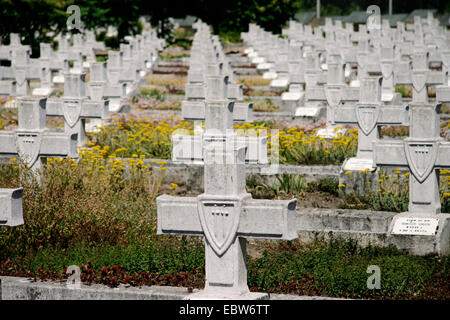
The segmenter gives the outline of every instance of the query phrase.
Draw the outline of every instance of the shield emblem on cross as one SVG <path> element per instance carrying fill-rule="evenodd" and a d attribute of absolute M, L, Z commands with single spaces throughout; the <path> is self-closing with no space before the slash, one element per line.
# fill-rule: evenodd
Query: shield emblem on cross
<path fill-rule="evenodd" d="M 22 86 L 26 80 L 26 71 L 24 68 L 20 68 L 16 67 L 14 70 L 14 73 L 16 81 L 18 86 Z"/>
<path fill-rule="evenodd" d="M 421 92 L 425 85 L 427 78 L 427 73 L 425 72 L 414 72 L 411 74 L 412 82 L 413 86 L 416 92 Z"/>
<path fill-rule="evenodd" d="M 379 105 L 358 105 L 356 109 L 356 115 L 359 127 L 365 135 L 368 135 L 375 127 L 377 123 L 379 115 Z"/>
<path fill-rule="evenodd" d="M 426 141 L 406 138 L 405 141 L 405 152 L 408 164 L 410 168 L 411 172 L 417 180 L 421 183 L 428 177 L 433 170 L 437 158 L 438 152 L 438 145 L 439 145 L 437 141 Z"/>
<path fill-rule="evenodd" d="M 64 118 L 67 124 L 72 128 L 78 122 L 81 112 L 81 102 L 75 101 L 65 101 L 63 105 L 63 112 Z"/>
<path fill-rule="evenodd" d="M 393 70 L 393 66 L 392 62 L 382 62 L 381 65 L 381 70 L 383 78 L 386 79 L 390 78 L 392 74 Z"/>
<path fill-rule="evenodd" d="M 222 256 L 234 241 L 236 236 L 239 224 L 241 208 L 241 201 L 225 201 L 199 200 L 198 205 L 198 211 L 201 225 L 206 238 L 214 251 L 218 256 Z"/>
<path fill-rule="evenodd" d="M 32 132 L 16 132 L 16 145 L 19 155 L 27 163 L 28 167 L 32 167 L 38 158 L 41 145 L 41 137 L 40 133 Z"/>
<path fill-rule="evenodd" d="M 327 87 L 329 86 L 325 87 L 325 94 L 327 101 L 330 106 L 334 106 L 338 105 L 341 101 L 342 97 L 342 88 L 338 87 Z"/>

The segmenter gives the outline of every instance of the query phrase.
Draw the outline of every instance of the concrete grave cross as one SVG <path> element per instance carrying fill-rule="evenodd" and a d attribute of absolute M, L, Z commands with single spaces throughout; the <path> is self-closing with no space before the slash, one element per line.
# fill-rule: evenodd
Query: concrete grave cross
<path fill-rule="evenodd" d="M 410 104 L 411 114 L 410 136 L 402 141 L 374 141 L 373 161 L 377 166 L 398 167 L 408 167 L 411 174 L 409 178 L 409 201 L 408 212 L 402 213 L 394 217 L 390 227 L 390 233 L 415 236 L 435 236 L 435 247 L 440 254 L 450 254 L 450 248 L 448 239 L 450 214 L 441 214 L 439 169 L 450 169 L 450 143 L 445 141 L 439 136 L 440 126 L 440 105 L 416 104 Z M 420 249 L 420 237 L 413 237 L 410 241 L 413 248 Z"/>
<path fill-rule="evenodd" d="M 298 43 L 290 43 L 288 51 L 288 65 L 289 87 L 289 91 L 282 93 L 281 98 L 282 102 L 280 107 L 280 111 L 289 113 L 294 115 L 296 108 L 303 104 L 303 101 L 305 93 L 303 88 L 305 81 L 304 75 L 305 67 L 305 63 L 302 54 L 302 46 Z"/>
<path fill-rule="evenodd" d="M 77 157 L 77 133 L 66 134 L 47 131 L 45 126 L 46 122 L 46 98 L 19 98 L 18 119 L 19 126 L 17 130 L 13 131 L 0 131 L 0 157 L 11 157 L 20 156 L 31 169 L 35 170 L 40 168 L 42 158 L 51 157 Z"/>
<path fill-rule="evenodd" d="M 428 52 L 424 51 L 419 51 L 414 53 L 412 63 L 412 69 L 411 74 L 413 89 L 413 101 L 416 102 L 424 102 L 424 103 L 428 101 L 428 93 L 426 84 L 428 76 L 429 71 L 428 66 Z"/>
<path fill-rule="evenodd" d="M 0 226 L 18 226 L 24 223 L 23 217 L 22 202 L 23 189 L 21 188 L 12 189 L 0 188 Z"/>
<path fill-rule="evenodd" d="M 327 73 L 327 83 L 324 88 L 325 92 L 325 96 L 327 100 L 327 126 L 331 126 L 333 122 L 333 116 L 334 114 L 333 109 L 337 107 L 341 102 L 343 98 L 345 85 L 345 74 L 344 76 L 345 65 L 341 63 L 341 58 L 340 54 L 329 54 L 327 58 L 327 64 L 328 68 Z"/>
<path fill-rule="evenodd" d="M 255 238 L 291 240 L 297 238 L 295 218 L 296 200 L 253 200 L 245 189 L 245 148 L 234 147 L 235 134 L 227 129 L 233 126 L 233 102 L 218 98 L 218 94 L 209 96 L 206 114 L 207 130 L 205 134 L 204 154 L 205 158 L 204 173 L 204 194 L 197 197 L 176 197 L 164 195 L 157 198 L 158 234 L 166 234 L 203 236 L 205 240 L 205 263 L 206 283 L 203 291 L 190 295 L 186 299 L 261 299 L 268 297 L 264 294 L 250 293 L 247 283 L 246 250 L 246 238 Z"/>
<path fill-rule="evenodd" d="M 245 113 L 252 106 L 244 103 L 239 104 L 228 98 L 228 76 L 208 76 L 205 91 L 205 101 L 184 101 L 184 116 L 188 111 L 191 115 L 183 118 L 198 121 L 205 121 L 206 131 L 209 126 L 220 123 L 224 119 L 212 117 L 208 110 L 209 101 L 213 101 L 220 100 L 233 102 L 233 112 L 230 113 L 234 121 L 245 120 Z M 202 163 L 204 160 L 203 147 L 205 135 L 201 133 L 192 136 L 175 134 L 172 136 L 173 146 L 172 157 L 173 161 L 192 161 Z M 267 154 L 267 135 L 260 135 L 258 136 L 236 136 L 236 143 L 240 145 L 245 145 L 248 149 L 246 156 L 246 160 L 250 163 L 257 163 L 264 164 L 268 163 Z M 236 106 L 240 106 L 238 110 L 241 114 L 237 116 L 234 113 Z M 233 130 L 232 123 L 228 130 Z M 196 111 L 191 106 L 198 107 Z"/>
<path fill-rule="evenodd" d="M 369 40 L 367 39 L 363 39 L 358 42 L 358 50 L 356 54 L 357 67 L 358 73 L 358 79 L 361 83 L 361 79 L 367 77 L 368 75 L 367 69 L 369 62 Z"/>
<path fill-rule="evenodd" d="M 47 100 L 47 116 L 60 117 L 64 117 L 66 133 L 78 133 L 78 145 L 82 147 L 87 140 L 85 128 L 85 119 L 100 119 L 105 120 L 109 119 L 109 102 L 100 99 L 96 101 L 88 99 L 86 95 L 85 78 L 87 74 L 77 74 L 65 73 L 64 90 L 64 94 L 62 98 L 53 98 Z"/>
<path fill-rule="evenodd" d="M 102 101 L 105 93 L 105 88 L 107 81 L 107 73 L 106 64 L 103 62 L 95 62 L 90 64 L 90 79 L 88 85 L 88 89 L 90 98 L 94 101 Z"/>
<path fill-rule="evenodd" d="M 395 93 L 394 78 L 394 74 L 393 70 L 394 64 L 394 51 L 395 49 L 393 44 L 388 42 L 389 43 L 384 43 L 380 45 L 380 64 L 381 72 L 383 77 L 382 90 L 382 102 L 392 102 L 396 96 L 396 102 L 401 102 L 397 100 L 400 99 L 400 95 Z"/>
<path fill-rule="evenodd" d="M 188 91 L 188 86 L 190 89 L 190 96 L 197 100 L 182 100 L 182 117 L 186 120 L 200 121 L 204 121 L 206 112 L 205 110 L 206 106 L 205 97 L 208 85 L 204 83 L 200 85 L 190 86 L 187 85 L 186 95 Z M 252 103 L 235 103 L 235 108 L 233 113 L 234 121 L 248 122 L 252 122 Z M 194 87 L 199 89 L 194 91 Z M 195 91 L 198 94 L 194 94 Z M 227 93 L 228 95 L 228 88 Z"/>
<path fill-rule="evenodd" d="M 334 124 L 342 125 L 349 124 L 358 124 L 358 146 L 357 157 L 346 160 L 344 164 L 344 170 L 355 170 L 374 169 L 372 161 L 372 141 L 379 138 L 379 127 L 382 125 L 409 125 L 408 107 L 391 105 L 382 107 L 381 98 L 382 77 L 370 77 L 361 79 L 359 104 L 351 105 L 344 105 L 333 109 L 332 119 Z"/>
<path fill-rule="evenodd" d="M 119 51 L 114 51 L 110 50 L 109 52 L 108 50 L 107 72 L 108 80 L 109 84 L 114 85 L 118 84 L 119 83 L 120 75 L 123 65 L 123 52 Z"/>
<path fill-rule="evenodd" d="M 422 103 L 428 103 L 428 86 L 437 85 L 442 85 L 444 82 L 444 74 L 441 72 L 437 72 L 429 70 L 428 63 L 429 63 L 428 59 L 429 53 L 424 48 L 420 48 L 412 54 L 412 63 L 402 66 L 409 67 L 410 75 L 404 72 L 396 73 L 395 76 L 395 84 L 412 85 L 413 89 L 413 96 L 412 98 L 413 102 Z"/>
<path fill-rule="evenodd" d="M 439 86 L 436 86 L 436 102 L 441 103 L 450 103 L 450 92 L 449 73 L 450 71 L 446 71 L 444 74 L 444 84 Z"/>

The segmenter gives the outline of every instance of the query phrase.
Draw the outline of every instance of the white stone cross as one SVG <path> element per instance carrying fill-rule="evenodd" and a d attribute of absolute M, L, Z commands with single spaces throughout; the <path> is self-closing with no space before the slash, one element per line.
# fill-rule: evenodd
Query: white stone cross
<path fill-rule="evenodd" d="M 205 237 L 205 261 L 206 283 L 203 291 L 188 296 L 187 299 L 260 299 L 267 298 L 266 294 L 250 293 L 247 283 L 246 250 L 246 238 L 294 240 L 297 236 L 295 217 L 296 200 L 253 200 L 245 189 L 245 147 L 234 146 L 235 134 L 231 129 L 233 125 L 233 103 L 223 98 L 217 92 L 207 98 L 205 143 L 203 147 L 205 156 L 204 175 L 204 193 L 197 197 L 176 197 L 164 195 L 157 198 L 158 234 L 192 235 Z"/>
<path fill-rule="evenodd" d="M 381 95 L 382 77 L 370 77 L 361 79 L 360 94 L 360 98 L 359 103 L 352 105 L 344 105 L 334 109 L 330 113 L 330 121 L 334 124 L 344 125 L 345 124 L 358 124 L 358 149 L 356 158 L 350 158 L 343 164 L 343 169 L 351 171 L 354 170 L 374 169 L 372 161 L 372 141 L 379 138 L 379 126 L 384 125 L 409 125 L 408 106 L 396 106 L 392 105 L 382 106 L 381 99 Z"/>
<path fill-rule="evenodd" d="M 214 123 L 222 121 L 219 119 L 207 118 L 208 112 L 208 101 L 213 97 L 218 96 L 222 99 L 233 101 L 233 112 L 231 112 L 234 121 L 243 119 L 242 120 L 246 121 L 247 111 L 251 109 L 251 105 L 243 103 L 237 103 L 230 99 L 227 99 L 228 95 L 227 91 L 228 87 L 228 76 L 208 76 L 205 88 L 205 93 L 206 97 L 205 101 L 194 102 L 190 101 L 185 102 L 185 109 L 182 114 L 185 119 L 201 121 L 205 121 L 205 125 L 208 126 L 208 120 Z M 189 135 L 173 134 L 172 139 L 173 144 L 172 161 L 182 161 L 203 163 L 204 157 L 203 150 L 204 138 L 205 136 L 198 132 L 193 136 Z M 245 156 L 248 163 L 268 164 L 267 151 L 267 135 L 252 135 L 248 136 L 236 136 L 237 144 L 244 145 L 249 149 Z M 188 111 L 192 115 L 185 116 Z M 236 111 L 240 112 L 236 115 L 233 113 Z M 231 126 L 230 130 L 234 130 Z M 235 110 L 236 106 L 239 107 Z"/>
<path fill-rule="evenodd" d="M 402 141 L 378 141 L 374 142 L 373 160 L 375 165 L 395 168 L 400 167 L 408 167 L 411 174 L 409 178 L 409 207 L 408 212 L 397 215 L 391 223 L 390 232 L 395 234 L 436 236 L 435 244 L 439 253 L 446 254 L 450 253 L 450 242 L 448 236 L 450 232 L 450 214 L 441 214 L 439 183 L 439 169 L 450 169 L 450 143 L 445 141 L 439 136 L 440 126 L 440 105 L 416 104 L 410 104 L 411 113 L 410 136 Z M 411 246 L 420 245 L 420 239 L 414 238 L 411 242 Z"/>
<path fill-rule="evenodd" d="M 429 55 L 427 51 L 420 48 L 420 50 L 414 52 L 411 66 L 412 68 L 410 76 L 406 75 L 401 77 L 396 76 L 396 84 L 411 85 L 413 86 L 413 92 L 412 101 L 415 103 L 428 103 L 428 86 L 437 85 L 441 85 L 444 81 L 444 75 L 440 72 L 434 72 L 429 70 L 428 63 L 428 57 Z"/>
<path fill-rule="evenodd" d="M 77 158 L 77 133 L 70 134 L 51 132 L 46 129 L 46 98 L 30 98 L 24 97 L 19 99 L 18 118 L 19 128 L 14 131 L 0 131 L 0 157 L 9 157 L 20 156 L 33 171 L 41 167 L 41 159 L 49 157 L 62 157 Z"/>
<path fill-rule="evenodd" d="M 47 99 L 47 116 L 60 117 L 64 117 L 66 133 L 78 133 L 78 145 L 82 147 L 87 140 L 88 142 L 85 129 L 85 119 L 100 119 L 105 120 L 109 119 L 109 102 L 101 99 L 97 95 L 93 98 L 100 100 L 92 100 L 87 97 L 85 80 L 86 74 L 77 74 L 65 73 L 64 90 L 64 94 L 62 98 L 53 98 Z"/>
<path fill-rule="evenodd" d="M 2 79 L 14 79 L 16 82 L 16 96 L 26 96 L 30 94 L 30 89 L 29 80 L 40 80 L 41 71 L 38 65 L 31 64 L 30 57 L 30 50 L 25 47 L 21 47 L 13 51 L 11 63 L 11 67 L 4 67 L 3 70 Z"/>

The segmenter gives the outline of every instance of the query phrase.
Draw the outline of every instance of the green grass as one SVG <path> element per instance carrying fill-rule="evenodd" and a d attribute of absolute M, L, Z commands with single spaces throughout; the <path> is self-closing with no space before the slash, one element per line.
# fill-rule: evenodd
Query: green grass
<path fill-rule="evenodd" d="M 113 286 L 123 283 L 134 285 L 176 285 L 188 287 L 202 288 L 204 284 L 204 240 L 200 237 L 192 237 L 156 235 L 156 209 L 154 200 L 159 193 L 159 188 L 152 187 L 153 176 L 145 176 L 137 166 L 131 171 L 116 169 L 113 173 L 102 168 L 103 162 L 94 164 L 96 157 L 92 156 L 76 165 L 71 160 L 55 161 L 43 168 L 39 184 L 22 165 L 0 165 L 0 187 L 24 187 L 23 203 L 25 224 L 19 227 L 0 227 L 0 275 L 35 277 L 43 279 L 64 279 L 63 270 L 71 265 L 81 265 L 83 280 L 87 283 L 101 283 Z M 257 242 L 253 249 L 256 254 L 248 257 L 248 284 L 252 291 L 257 291 L 356 298 L 414 299 L 450 299 L 450 258 L 432 256 L 420 257 L 403 254 L 392 248 L 361 247 L 354 241 L 331 240 L 326 242 L 319 239 L 307 245 L 297 241 Z M 297 192 L 307 191 L 310 186 L 297 178 L 280 177 L 279 182 L 282 190 Z M 377 265 L 381 271 L 381 290 L 367 289 L 367 267 Z M 334 193 L 336 181 L 322 180 L 313 187 L 320 191 Z"/>

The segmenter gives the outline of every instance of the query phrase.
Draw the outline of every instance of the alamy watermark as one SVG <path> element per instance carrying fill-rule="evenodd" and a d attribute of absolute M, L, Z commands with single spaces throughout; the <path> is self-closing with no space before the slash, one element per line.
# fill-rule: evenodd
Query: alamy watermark
<path fill-rule="evenodd" d="M 71 5 L 67 8 L 66 12 L 69 13 L 73 13 L 68 17 L 67 22 L 67 28 L 69 31 L 75 29 L 81 31 L 81 30 L 83 26 L 81 19 L 81 11 L 79 6 L 75 5 Z"/>
<path fill-rule="evenodd" d="M 80 289 L 81 287 L 81 272 L 79 267 L 75 265 L 72 265 L 67 268 L 66 274 L 69 274 L 66 285 L 68 289 Z"/>
<path fill-rule="evenodd" d="M 381 289 L 381 271 L 378 265 L 371 265 L 367 267 L 366 273 L 371 274 L 368 278 L 366 283 L 368 289 Z"/>
<path fill-rule="evenodd" d="M 369 31 L 374 30 L 380 30 L 381 28 L 381 10 L 379 6 L 375 5 L 370 5 L 367 9 L 365 13 L 370 14 L 366 21 L 367 28 Z"/>

